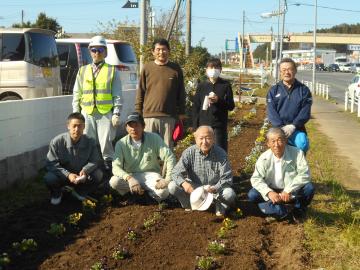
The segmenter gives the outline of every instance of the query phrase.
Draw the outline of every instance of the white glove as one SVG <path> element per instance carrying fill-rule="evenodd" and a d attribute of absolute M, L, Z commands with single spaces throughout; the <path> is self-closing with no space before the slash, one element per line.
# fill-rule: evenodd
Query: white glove
<path fill-rule="evenodd" d="M 163 189 L 167 187 L 169 183 L 170 182 L 164 179 L 159 179 L 156 181 L 155 188 L 158 189 Z"/>
<path fill-rule="evenodd" d="M 144 191 L 141 186 L 138 180 L 133 177 L 131 177 L 127 180 L 131 193 L 135 193 L 141 195 L 145 192 Z"/>
<path fill-rule="evenodd" d="M 296 129 L 295 125 L 291 124 L 287 125 L 286 125 L 282 127 L 282 129 L 284 132 L 287 138 L 290 137 L 295 130 Z"/>
<path fill-rule="evenodd" d="M 113 127 L 116 127 L 120 125 L 120 117 L 119 115 L 115 115 L 115 113 L 112 117 L 112 119 L 111 119 Z"/>

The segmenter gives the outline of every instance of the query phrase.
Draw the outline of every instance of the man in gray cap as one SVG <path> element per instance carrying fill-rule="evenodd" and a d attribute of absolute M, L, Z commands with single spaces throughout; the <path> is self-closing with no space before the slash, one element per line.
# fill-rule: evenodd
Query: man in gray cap
<path fill-rule="evenodd" d="M 129 114 L 125 122 L 126 128 L 128 134 L 116 143 L 114 160 L 112 165 L 113 176 L 110 180 L 110 186 L 122 195 L 129 192 L 142 195 L 146 190 L 152 198 L 159 202 L 167 198 L 169 192 L 167 187 L 170 181 L 171 172 L 176 162 L 175 156 L 164 142 L 162 138 L 157 134 L 149 132 L 144 132 L 145 125 L 143 117 L 137 111 Z M 159 158 L 163 161 L 166 168 L 166 175 L 164 179 L 161 174 L 161 170 L 159 162 Z"/>

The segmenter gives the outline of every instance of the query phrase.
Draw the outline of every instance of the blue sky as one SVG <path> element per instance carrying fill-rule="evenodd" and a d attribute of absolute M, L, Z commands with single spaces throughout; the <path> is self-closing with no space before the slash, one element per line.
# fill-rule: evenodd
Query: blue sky
<path fill-rule="evenodd" d="M 264 19 L 260 18 L 261 13 L 274 11 L 278 9 L 278 0 L 192 0 L 192 13 L 193 17 L 192 26 L 192 46 L 197 45 L 201 40 L 203 46 L 208 48 L 211 53 L 217 53 L 224 50 L 225 39 L 235 39 L 237 33 L 242 31 L 242 14 L 245 9 L 245 33 L 269 33 L 271 26 L 277 32 L 277 18 Z M 9 26 L 16 22 L 21 22 L 21 9 L 25 14 L 25 21 L 34 21 L 40 12 L 44 12 L 49 16 L 57 19 L 66 32 L 96 32 L 99 21 L 105 23 L 113 19 L 118 20 L 127 20 L 139 22 L 140 16 L 140 9 L 121 9 L 127 0 L 2 0 L 0 12 L 0 26 Z M 360 9 L 359 0 L 318 0 L 318 28 L 327 28 L 337 24 L 344 23 L 352 24 L 360 22 Z M 290 32 L 305 32 L 313 29 L 314 21 L 314 6 L 315 0 L 288 0 L 288 10 L 286 17 L 285 33 Z M 175 0 L 151 0 L 151 5 L 155 11 L 155 16 L 162 11 L 172 10 Z M 294 5 L 300 2 L 300 6 Z"/>

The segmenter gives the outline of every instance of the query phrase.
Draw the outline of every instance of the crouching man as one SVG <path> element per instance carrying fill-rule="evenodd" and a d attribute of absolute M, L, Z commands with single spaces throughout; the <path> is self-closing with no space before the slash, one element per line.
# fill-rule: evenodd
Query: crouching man
<path fill-rule="evenodd" d="M 125 122 L 126 128 L 128 134 L 116 143 L 114 160 L 112 165 L 113 167 L 113 176 L 110 180 L 110 186 L 122 195 L 128 192 L 134 193 L 142 195 L 146 190 L 152 198 L 159 202 L 167 198 L 169 194 L 167 186 L 171 179 L 171 172 L 176 162 L 175 156 L 167 146 L 159 135 L 151 132 L 144 132 L 145 125 L 143 117 L 139 113 L 135 112 L 128 115 Z M 165 179 L 160 175 L 161 170 L 158 158 L 161 159 L 166 167 L 166 175 Z"/>
<path fill-rule="evenodd" d="M 48 171 L 44 177 L 45 182 L 51 193 L 51 204 L 56 205 L 60 204 L 62 197 L 62 188 L 65 186 L 71 186 L 80 196 L 76 197 L 82 201 L 84 195 L 93 190 L 101 183 L 102 177 L 102 171 L 98 168 L 101 163 L 101 156 L 96 144 L 95 140 L 82 133 L 85 127 L 85 121 L 84 116 L 80 113 L 73 113 L 68 116 L 67 123 L 68 132 L 56 136 L 50 143 L 47 159 L 46 169 Z"/>
<path fill-rule="evenodd" d="M 272 216 L 279 220 L 292 218 L 296 221 L 300 221 L 305 217 L 305 213 L 314 195 L 314 188 L 311 182 L 308 164 L 302 151 L 293 146 L 287 145 L 286 133 L 280 128 L 270 128 L 267 134 L 267 144 L 269 149 L 260 156 L 256 163 L 255 170 L 251 178 L 251 183 L 253 188 L 249 191 L 248 196 L 250 201 L 258 203 L 260 210 L 264 213 Z M 292 215 L 289 210 L 291 205 L 294 207 Z"/>
<path fill-rule="evenodd" d="M 169 192 L 179 200 L 183 208 L 190 209 L 190 195 L 194 189 L 200 186 L 208 186 L 207 191 L 214 194 L 217 199 L 215 204 L 217 216 L 225 215 L 227 209 L 234 204 L 236 195 L 232 187 L 232 174 L 225 150 L 214 144 L 214 130 L 209 126 L 201 126 L 194 132 L 196 145 L 191 146 L 184 151 L 179 161 L 174 168 L 172 174 L 172 181 L 169 185 Z"/>

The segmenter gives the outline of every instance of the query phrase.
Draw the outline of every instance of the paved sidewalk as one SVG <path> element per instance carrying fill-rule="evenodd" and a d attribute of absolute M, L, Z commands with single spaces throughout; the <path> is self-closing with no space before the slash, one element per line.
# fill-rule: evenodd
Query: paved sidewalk
<path fill-rule="evenodd" d="M 344 112 L 344 107 L 330 102 L 315 96 L 312 108 L 312 115 L 313 119 L 318 125 L 319 130 L 329 137 L 334 143 L 338 150 L 339 155 L 346 158 L 338 161 L 341 162 L 349 162 L 352 168 L 357 175 L 356 179 L 348 179 L 346 183 L 342 183 L 347 189 L 360 191 L 360 123 L 356 121 L 353 117 Z"/>

